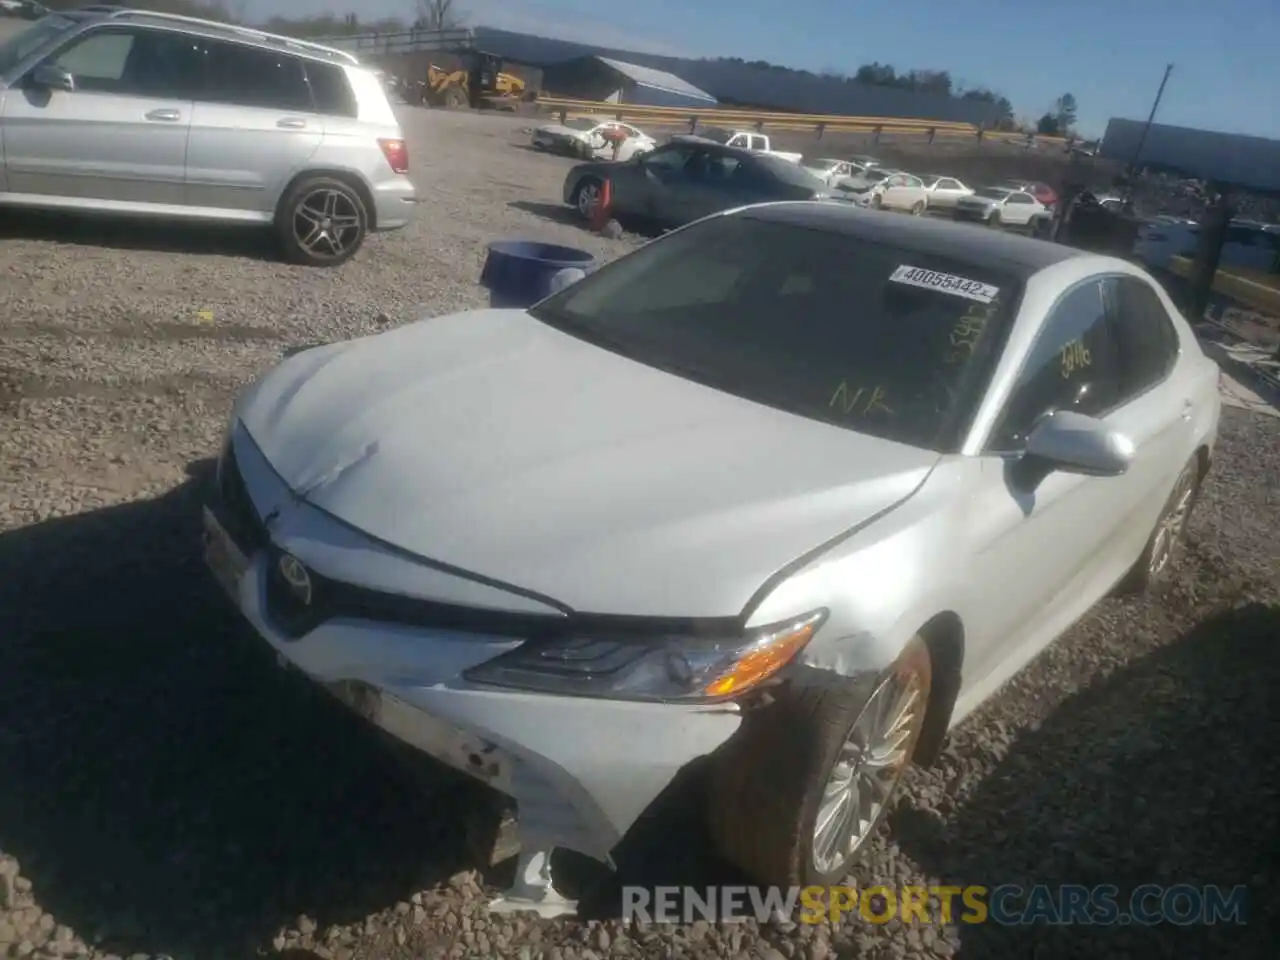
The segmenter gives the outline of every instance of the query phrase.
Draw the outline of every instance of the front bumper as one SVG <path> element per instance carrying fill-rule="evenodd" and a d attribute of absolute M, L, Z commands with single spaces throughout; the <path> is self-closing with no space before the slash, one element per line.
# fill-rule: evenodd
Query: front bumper
<path fill-rule="evenodd" d="M 338 569 L 379 570 L 394 562 L 401 583 L 420 569 L 401 555 L 379 556 L 380 548 L 307 504 L 295 500 L 242 428 L 236 428 L 229 443 L 243 496 L 229 503 L 225 479 L 206 513 L 206 559 L 240 611 L 281 660 L 324 686 L 371 721 L 408 744 L 514 798 L 518 807 L 522 840 L 530 845 L 565 847 L 602 860 L 686 764 L 719 748 L 737 729 L 741 717 L 734 706 L 688 706 L 599 700 L 485 688 L 463 679 L 464 672 L 519 645 L 519 638 L 337 616 L 296 637 L 281 627 L 273 615 L 268 574 L 284 550 L 324 576 L 337 576 Z M 449 603 L 447 576 L 423 568 L 422 581 L 435 577 L 429 599 Z M 269 529 L 248 530 L 255 518 L 245 516 L 245 499 L 257 517 L 274 515 Z M 476 587 L 465 580 L 454 585 L 459 593 Z"/>

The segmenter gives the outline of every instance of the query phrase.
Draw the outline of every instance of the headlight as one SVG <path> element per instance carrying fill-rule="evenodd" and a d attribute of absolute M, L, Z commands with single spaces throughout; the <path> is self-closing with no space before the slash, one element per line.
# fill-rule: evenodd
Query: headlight
<path fill-rule="evenodd" d="M 625 700 L 671 702 L 704 702 L 731 699 L 759 686 L 787 665 L 807 644 L 826 617 L 825 609 L 787 622 L 756 629 L 734 637 L 659 636 L 638 638 L 581 636 L 530 642 L 466 672 L 466 678 L 474 682 L 555 694 Z"/>

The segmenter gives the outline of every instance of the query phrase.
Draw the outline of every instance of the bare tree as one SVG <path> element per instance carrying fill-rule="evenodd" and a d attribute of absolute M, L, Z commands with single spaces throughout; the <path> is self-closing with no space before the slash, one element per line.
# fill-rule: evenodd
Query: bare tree
<path fill-rule="evenodd" d="M 415 0 L 415 28 L 430 30 L 444 30 L 462 27 L 463 17 L 454 0 Z"/>

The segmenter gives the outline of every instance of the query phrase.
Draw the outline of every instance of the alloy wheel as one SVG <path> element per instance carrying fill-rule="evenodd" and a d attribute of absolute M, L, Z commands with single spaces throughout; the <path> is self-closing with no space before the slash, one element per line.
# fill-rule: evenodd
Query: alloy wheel
<path fill-rule="evenodd" d="M 1184 533 L 1194 497 L 1195 487 L 1191 469 L 1187 467 L 1179 476 L 1167 507 L 1157 525 L 1151 551 L 1149 565 L 1149 577 L 1153 580 L 1163 574 L 1172 561 Z"/>
<path fill-rule="evenodd" d="M 595 182 L 589 182 L 579 186 L 577 198 L 577 207 L 580 214 L 589 221 L 595 214 L 600 201 L 600 188 Z"/>
<path fill-rule="evenodd" d="M 359 242 L 362 229 L 360 212 L 352 199 L 340 190 L 329 188 L 320 188 L 304 196 L 294 209 L 293 226 L 295 239 L 300 247 L 318 260 L 339 259 L 354 245 Z"/>
<path fill-rule="evenodd" d="M 912 670 L 891 672 L 877 687 L 854 722 L 831 771 L 821 797 L 812 838 L 813 865 L 820 873 L 829 874 L 848 862 L 876 828 L 907 766 L 925 715 L 927 691 L 920 675 Z"/>

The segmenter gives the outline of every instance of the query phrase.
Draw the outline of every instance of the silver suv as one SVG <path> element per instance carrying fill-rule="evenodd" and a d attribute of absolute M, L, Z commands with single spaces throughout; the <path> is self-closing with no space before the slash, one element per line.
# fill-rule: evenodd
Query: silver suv
<path fill-rule="evenodd" d="M 351 258 L 370 231 L 404 227 L 413 215 L 415 197 L 404 136 L 378 77 L 347 53 L 320 45 L 194 18 L 110 7 L 88 7 L 44 17 L 0 45 L 0 206 L 139 215 L 272 226 L 288 259 L 303 264 L 332 267 Z"/>

